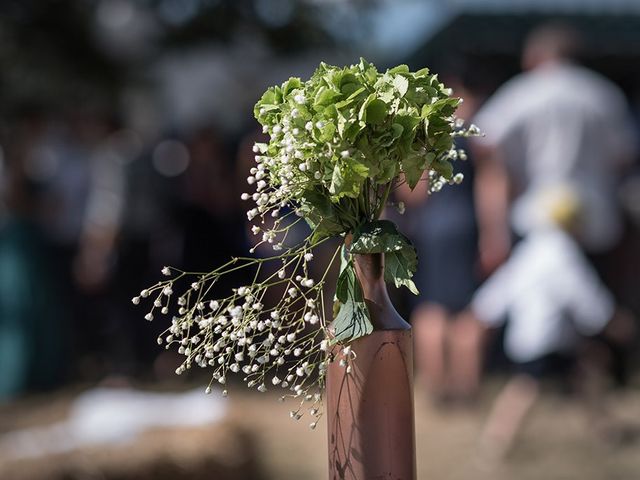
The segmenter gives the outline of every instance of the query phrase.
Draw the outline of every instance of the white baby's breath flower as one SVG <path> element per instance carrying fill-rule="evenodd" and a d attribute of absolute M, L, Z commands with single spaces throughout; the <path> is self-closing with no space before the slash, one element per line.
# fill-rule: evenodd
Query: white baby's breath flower
<path fill-rule="evenodd" d="M 257 208 L 256 208 L 249 210 L 247 213 L 247 217 L 249 221 L 253 220 L 258 214 L 259 213 Z"/>

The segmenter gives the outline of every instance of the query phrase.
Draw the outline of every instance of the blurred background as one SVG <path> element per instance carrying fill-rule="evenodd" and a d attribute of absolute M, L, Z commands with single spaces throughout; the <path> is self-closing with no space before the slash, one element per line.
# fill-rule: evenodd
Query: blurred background
<path fill-rule="evenodd" d="M 428 65 L 465 100 L 459 116 L 476 122 L 487 136 L 458 146 L 467 150 L 463 186 L 445 186 L 440 198 L 396 191 L 407 212 L 387 212 L 416 244 L 421 260 L 417 300 L 392 291 L 397 309 L 413 323 L 416 341 L 416 426 L 419 478 L 640 479 L 640 446 L 636 443 L 640 398 L 636 329 L 640 302 L 640 1 L 630 0 L 2 0 L 0 14 L 0 479 L 326 479 L 326 431 L 288 420 L 289 406 L 277 402 L 277 395 L 230 388 L 230 398 L 203 395 L 208 376 L 175 377 L 179 360 L 154 342 L 166 326 L 145 321 L 130 299 L 157 280 L 164 264 L 201 272 L 251 248 L 241 195 L 252 160 L 251 144 L 262 136 L 251 110 L 265 88 L 294 76 L 309 77 L 319 62 L 350 64 L 364 57 L 382 69 L 405 62 L 413 71 Z M 550 200 L 544 204 L 562 241 L 527 250 L 537 236 L 517 228 L 521 201 L 531 191 Z M 575 274 L 559 287 L 577 295 L 537 297 L 522 304 L 535 286 L 518 281 L 536 277 L 542 286 L 556 278 L 552 266 Z M 595 247 L 573 226 L 577 209 L 585 219 L 603 218 L 594 228 Z M 541 191 L 535 165 L 541 157 L 546 169 L 562 171 Z M 541 324 L 512 341 L 516 326 L 528 314 Z M 521 258 L 510 283 L 490 282 Z M 570 343 L 559 318 L 578 327 Z M 577 196 L 543 193 L 560 185 Z M 582 191 L 598 191 L 594 211 Z M 606 189 L 594 180 L 606 178 Z"/>

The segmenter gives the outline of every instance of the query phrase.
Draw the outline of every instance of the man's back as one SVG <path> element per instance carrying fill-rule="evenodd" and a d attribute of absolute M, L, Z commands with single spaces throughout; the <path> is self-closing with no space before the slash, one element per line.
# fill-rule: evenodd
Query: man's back
<path fill-rule="evenodd" d="M 532 71 L 519 75 L 501 87 L 479 112 L 476 122 L 485 133 L 487 142 L 500 148 L 511 173 L 517 197 L 513 218 L 514 227 L 523 234 L 527 232 L 531 206 L 529 200 L 542 188 L 559 183 L 570 183 L 580 191 L 589 217 L 581 236 L 586 245 L 595 249 L 608 247 L 617 238 L 620 227 L 615 205 L 615 189 L 618 167 L 633 156 L 635 144 L 624 96 L 610 81 L 587 69 L 567 62 L 558 62 L 540 66 Z"/>

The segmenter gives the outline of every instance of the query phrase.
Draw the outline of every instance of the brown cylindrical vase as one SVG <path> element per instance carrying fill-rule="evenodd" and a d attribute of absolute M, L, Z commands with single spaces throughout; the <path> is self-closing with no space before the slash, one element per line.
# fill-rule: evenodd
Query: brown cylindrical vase
<path fill-rule="evenodd" d="M 350 372 L 339 364 L 343 347 L 335 347 L 334 354 L 337 359 L 328 366 L 326 381 L 326 411 L 328 424 L 329 476 L 331 480 L 371 480 L 375 479 L 416 480 L 416 470 L 413 393 L 413 367 L 411 326 L 398 315 L 390 301 L 384 280 L 384 258 L 382 254 L 355 255 L 356 274 L 361 284 L 374 329 L 372 333 L 357 339 L 349 344 L 353 353 Z"/>

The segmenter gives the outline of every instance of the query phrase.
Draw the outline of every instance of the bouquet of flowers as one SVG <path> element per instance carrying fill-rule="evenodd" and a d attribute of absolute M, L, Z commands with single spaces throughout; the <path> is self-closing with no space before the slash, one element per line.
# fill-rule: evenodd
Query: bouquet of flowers
<path fill-rule="evenodd" d="M 190 273 L 166 266 L 162 272 L 167 278 L 132 298 L 136 305 L 142 297 L 154 300 L 146 319 L 151 321 L 158 313 L 172 316 L 169 328 L 156 340 L 167 348 L 176 347 L 185 359 L 175 372 L 179 375 L 194 366 L 212 369 L 212 381 L 225 386 L 229 373 L 239 373 L 249 387 L 264 391 L 273 386 L 283 390 L 282 400 L 289 396 L 300 399 L 300 407 L 290 414 L 299 419 L 306 401 L 314 428 L 320 415 L 324 376 L 329 362 L 338 361 L 347 369 L 352 354 L 348 343 L 372 331 L 369 315 L 354 268 L 353 254 L 385 253 L 385 280 L 419 293 L 411 279 L 417 264 L 417 255 L 409 240 L 389 221 L 380 219 L 392 191 L 405 181 L 412 190 L 422 180 L 428 182 L 428 192 L 436 192 L 448 183 L 460 183 L 462 176 L 454 173 L 452 162 L 466 156 L 454 146 L 454 136 L 477 134 L 477 127 L 464 128 L 454 114 L 460 101 L 426 68 L 413 73 L 403 64 L 380 74 L 375 66 L 361 59 L 359 63 L 342 69 L 322 63 L 307 82 L 295 77 L 278 86 L 269 88 L 255 106 L 254 115 L 269 136 L 269 143 L 255 143 L 255 164 L 247 181 L 253 192 L 243 193 L 241 198 L 254 203 L 247 213 L 258 244 L 270 245 L 274 253 L 267 257 L 237 257 L 208 273 Z M 311 278 L 309 266 L 314 258 L 314 249 L 330 238 L 352 234 L 350 247 L 338 246 L 320 278 Z M 226 298 L 211 298 L 211 288 L 222 277 L 242 269 L 250 270 L 254 282 L 234 288 Z M 324 292 L 330 267 L 339 259 L 341 266 L 336 288 L 333 312 L 325 311 Z M 310 226 L 310 234 L 296 246 L 286 243 L 290 230 L 301 220 Z M 276 303 L 267 304 L 267 292 L 274 289 L 281 292 Z M 173 288 L 189 278 L 183 291 L 176 293 Z M 277 267 L 265 268 L 269 262 Z"/>

